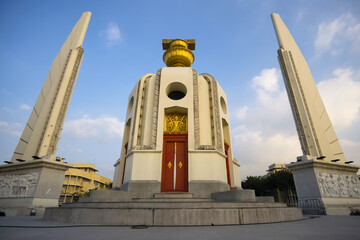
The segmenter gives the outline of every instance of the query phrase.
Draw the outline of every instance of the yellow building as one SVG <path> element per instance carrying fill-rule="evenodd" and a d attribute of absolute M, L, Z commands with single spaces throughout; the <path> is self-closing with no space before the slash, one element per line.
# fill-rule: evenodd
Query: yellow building
<path fill-rule="evenodd" d="M 63 186 L 59 200 L 59 204 L 72 202 L 75 193 L 85 193 L 93 189 L 104 189 L 109 188 L 109 186 L 113 181 L 100 175 L 96 173 L 99 170 L 96 170 L 96 166 L 92 164 L 88 163 L 73 163 L 69 169 L 65 173 L 65 178 L 63 184 Z"/>
<path fill-rule="evenodd" d="M 288 168 L 287 168 L 285 163 L 275 163 L 270 165 L 268 170 L 266 171 L 268 172 L 267 175 L 268 176 L 273 173 L 275 173 L 279 171 L 288 170 Z"/>

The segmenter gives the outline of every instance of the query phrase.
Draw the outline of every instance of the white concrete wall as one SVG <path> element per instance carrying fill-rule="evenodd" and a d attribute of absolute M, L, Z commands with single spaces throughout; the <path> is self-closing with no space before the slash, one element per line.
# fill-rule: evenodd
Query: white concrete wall
<path fill-rule="evenodd" d="M 228 154 L 229 167 L 231 184 L 233 187 L 242 185 L 241 184 L 241 180 L 239 185 L 238 180 L 239 179 L 236 179 L 239 174 L 239 169 L 238 167 L 234 167 L 233 160 L 233 153 L 231 137 L 230 126 L 230 122 L 228 104 L 227 97 L 224 91 L 218 83 L 219 100 L 220 108 L 220 116 L 222 120 L 222 125 L 223 141 L 227 143 L 229 145 Z M 223 123 L 225 122 L 226 124 Z"/>
<path fill-rule="evenodd" d="M 136 151 L 137 150 L 133 151 L 129 157 L 130 158 L 132 159 L 132 167 L 131 180 L 155 180 L 160 182 L 161 180 L 162 164 L 162 152 L 160 151 L 150 151 L 148 150 L 144 151 L 142 150 Z"/>
<path fill-rule="evenodd" d="M 189 177 L 188 181 L 197 180 L 218 180 L 227 183 L 226 169 L 225 160 L 225 156 L 216 150 L 197 150 L 195 151 L 189 151 Z"/>
<path fill-rule="evenodd" d="M 141 145 L 141 137 L 142 139 L 141 132 L 141 125 L 142 127 L 144 120 L 143 122 L 144 117 L 142 114 L 143 110 L 142 108 L 142 104 L 144 104 L 146 89 L 148 82 L 149 79 L 155 75 L 150 73 L 149 73 L 144 75 L 143 75 L 138 82 L 138 84 L 134 90 L 134 105 L 133 120 L 132 124 L 135 126 L 131 126 L 130 137 L 129 142 L 131 147 L 138 145 Z M 152 118 L 152 114 L 148 117 Z"/>
<path fill-rule="evenodd" d="M 198 76 L 198 81 L 199 103 L 200 104 L 199 111 L 200 133 L 200 145 L 214 145 L 212 138 L 213 133 L 212 132 L 211 123 L 210 102 L 209 84 L 208 83 L 204 78 L 203 76 Z"/>
<path fill-rule="evenodd" d="M 154 74 L 148 81 L 146 88 L 144 108 L 143 123 L 142 140 L 141 145 L 150 145 L 151 143 L 152 127 L 153 121 L 154 101 L 155 83 L 156 77 Z"/>

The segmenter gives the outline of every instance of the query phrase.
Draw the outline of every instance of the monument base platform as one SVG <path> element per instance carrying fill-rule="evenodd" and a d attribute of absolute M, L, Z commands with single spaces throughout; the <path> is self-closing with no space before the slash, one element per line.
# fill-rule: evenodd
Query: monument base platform
<path fill-rule="evenodd" d="M 298 199 L 299 205 L 302 209 L 304 214 L 316 214 L 339 215 L 349 215 L 352 208 L 360 209 L 360 181 L 357 173 L 360 167 L 359 166 L 333 162 L 328 162 L 320 160 L 309 160 L 293 163 L 287 166 L 293 173 Z"/>
<path fill-rule="evenodd" d="M 229 194 L 237 196 L 237 201 L 223 201 L 213 198 L 195 198 L 193 193 L 157 193 L 151 198 L 137 198 L 136 193 L 110 190 L 106 191 L 92 191 L 90 198 L 80 198 L 79 202 L 64 204 L 58 208 L 47 208 L 43 220 L 79 224 L 115 225 L 128 226 L 140 225 L 153 226 L 190 226 L 213 225 L 227 225 L 250 224 L 267 223 L 300 220 L 303 216 L 300 208 L 288 208 L 284 203 L 276 203 L 262 200 L 251 202 L 241 202 L 239 196 L 243 190 L 231 190 L 238 192 Z M 248 198 L 249 192 L 246 193 Z"/>
<path fill-rule="evenodd" d="M 42 160 L 38 160 L 28 161 L 20 163 L 16 163 L 0 166 L 0 211 L 5 213 L 8 216 L 28 216 L 32 214 L 43 215 L 45 211 L 45 208 L 58 206 L 58 200 L 64 179 L 64 173 L 70 167 L 66 164 L 49 160 Z"/>
<path fill-rule="evenodd" d="M 193 194 L 195 198 L 210 198 L 212 193 L 217 192 L 222 192 L 230 190 L 229 185 L 225 183 L 220 181 L 204 180 L 193 180 L 189 181 L 188 192 Z M 117 190 L 136 193 L 137 197 L 146 198 L 152 198 L 154 194 L 161 192 L 161 182 L 153 180 L 132 180 L 122 184 L 121 188 Z"/>

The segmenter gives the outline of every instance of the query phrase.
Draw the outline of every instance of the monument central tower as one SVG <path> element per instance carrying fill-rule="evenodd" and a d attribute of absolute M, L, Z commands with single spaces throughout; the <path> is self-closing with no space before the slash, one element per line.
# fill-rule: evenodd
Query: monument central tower
<path fill-rule="evenodd" d="M 121 154 L 119 159 L 115 164 L 114 187 L 126 191 L 137 192 L 147 197 L 159 192 L 190 192 L 199 197 L 209 197 L 212 192 L 226 191 L 233 187 L 240 187 L 239 163 L 232 158 L 232 152 L 227 101 L 226 94 L 214 78 L 208 74 L 198 74 L 196 70 L 191 68 L 194 59 L 195 39 L 163 39 L 162 44 L 165 51 L 163 59 L 167 67 L 160 68 L 156 74 L 149 73 L 142 76 L 129 96 Z"/>

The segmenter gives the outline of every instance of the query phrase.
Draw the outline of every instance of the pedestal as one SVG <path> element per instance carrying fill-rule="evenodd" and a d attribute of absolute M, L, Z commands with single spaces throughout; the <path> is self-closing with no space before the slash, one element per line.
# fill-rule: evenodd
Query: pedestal
<path fill-rule="evenodd" d="M 319 160 L 309 160 L 295 163 L 286 166 L 293 171 L 293 173 L 299 204 L 302 209 L 304 214 L 316 214 L 339 215 L 349 215 L 352 208 L 360 208 L 360 181 L 357 172 L 360 166 L 338 163 L 326 162 Z"/>
<path fill-rule="evenodd" d="M 48 160 L 35 160 L 30 162 L 16 163 L 0 166 L 0 211 L 5 212 L 6 216 L 29 216 L 30 214 L 43 215 L 46 207 L 57 207 L 65 175 L 65 171 L 70 167 L 66 164 Z"/>

